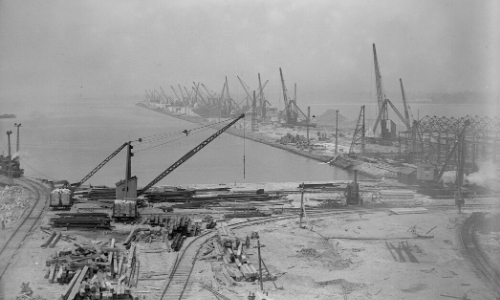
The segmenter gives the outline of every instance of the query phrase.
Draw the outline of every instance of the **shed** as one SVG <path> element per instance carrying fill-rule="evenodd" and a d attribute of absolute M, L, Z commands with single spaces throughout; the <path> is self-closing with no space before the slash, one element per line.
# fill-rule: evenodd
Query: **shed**
<path fill-rule="evenodd" d="M 397 171 L 398 181 L 398 182 L 403 183 L 409 185 L 413 185 L 417 183 L 417 169 L 404 167 L 402 167 Z"/>

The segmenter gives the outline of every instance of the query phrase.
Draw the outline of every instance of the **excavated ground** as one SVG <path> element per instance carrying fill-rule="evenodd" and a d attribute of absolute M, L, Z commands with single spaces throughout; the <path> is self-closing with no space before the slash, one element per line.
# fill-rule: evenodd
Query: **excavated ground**
<path fill-rule="evenodd" d="M 297 220 L 272 223 L 244 228 L 235 232 L 237 236 L 243 237 L 254 231 L 259 232 L 261 244 L 266 245 L 262 249 L 262 257 L 272 273 L 280 275 L 276 283 L 280 289 L 276 290 L 270 281 L 264 283 L 265 288 L 273 299 L 323 299 L 342 298 L 345 290 L 348 299 L 439 299 L 447 296 L 462 297 L 466 294 L 468 299 L 494 299 L 494 295 L 490 292 L 476 275 L 473 268 L 468 261 L 464 259 L 456 233 L 459 226 L 473 210 L 467 210 L 459 216 L 455 210 L 434 209 L 425 214 L 401 215 L 390 215 L 388 210 L 319 218 L 310 220 L 307 229 L 300 229 Z M 391 243 L 397 247 L 400 242 L 408 242 L 409 248 L 420 263 L 400 262 L 394 260 L 385 243 Z M 237 286 L 229 289 L 221 285 L 221 293 L 231 297 L 236 291 L 241 297 L 259 288 L 257 283 L 242 282 Z M 415 225 L 417 233 L 423 235 L 435 226 L 438 226 L 429 233 L 433 238 L 415 238 L 409 229 Z M 254 247 L 249 250 L 252 263 L 258 267 L 257 251 Z"/>

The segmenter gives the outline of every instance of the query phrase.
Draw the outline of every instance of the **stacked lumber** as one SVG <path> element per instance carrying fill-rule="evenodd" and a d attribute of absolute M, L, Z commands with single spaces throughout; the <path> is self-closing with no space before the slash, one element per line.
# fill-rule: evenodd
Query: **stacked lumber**
<path fill-rule="evenodd" d="M 90 245 L 76 244 L 74 250 L 60 251 L 57 252 L 45 262 L 49 268 L 46 277 L 50 283 L 68 284 L 64 292 L 61 296 L 62 300 L 85 299 L 101 299 L 108 300 L 120 298 L 124 298 L 128 299 L 130 294 L 130 287 L 137 283 L 136 258 L 135 243 L 128 252 L 123 249 L 115 248 L 115 241 L 114 239 L 102 246 L 95 244 Z"/>
<path fill-rule="evenodd" d="M 145 218 L 142 223 L 148 223 L 156 225 L 160 225 L 150 228 L 136 228 L 131 231 L 124 243 L 127 247 L 132 242 L 137 242 L 142 241 L 149 243 L 160 240 L 167 243 L 167 246 L 175 251 L 179 251 L 184 241 L 187 237 L 195 236 L 199 235 L 201 231 L 201 227 L 199 222 L 195 222 L 187 216 L 177 215 L 167 217 L 156 215 Z M 168 245 L 168 241 L 171 241 L 171 245 Z"/>
<path fill-rule="evenodd" d="M 116 197 L 116 189 L 114 188 L 90 188 L 88 192 L 88 198 L 91 199 L 115 199 Z"/>
<path fill-rule="evenodd" d="M 420 214 L 427 213 L 428 211 L 428 209 L 421 207 L 417 207 L 413 208 L 398 208 L 390 209 L 390 213 L 391 212 L 398 215 L 405 214 Z"/>
<path fill-rule="evenodd" d="M 70 227 L 87 228 L 91 228 L 110 229 L 111 223 L 111 218 L 105 213 L 66 213 L 62 214 L 56 214 L 60 217 L 50 219 L 54 227 Z"/>
<path fill-rule="evenodd" d="M 265 217 L 270 216 L 273 214 L 259 211 L 244 211 L 242 212 L 237 212 L 229 214 L 225 214 L 224 217 L 225 219 L 240 218 L 244 218 L 261 217 Z"/>

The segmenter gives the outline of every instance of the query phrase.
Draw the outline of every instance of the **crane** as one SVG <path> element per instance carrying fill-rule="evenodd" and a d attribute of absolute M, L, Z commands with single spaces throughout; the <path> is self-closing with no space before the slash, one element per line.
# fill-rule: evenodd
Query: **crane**
<path fill-rule="evenodd" d="M 169 101 L 169 97 L 167 97 L 165 92 L 164 91 L 160 85 L 160 89 L 162 93 L 164 98 L 166 99 L 164 100 L 168 103 L 166 104 L 170 104 Z"/>
<path fill-rule="evenodd" d="M 387 112 L 387 104 L 389 104 L 393 110 L 398 116 L 405 125 L 406 126 L 408 131 L 411 131 L 411 125 L 405 117 L 403 117 L 403 116 L 395 106 L 389 99 L 385 99 L 382 104 L 382 109 L 377 118 L 374 126 L 373 131 L 374 132 L 382 118 L 383 114 L 382 112 L 385 111 Z"/>
<path fill-rule="evenodd" d="M 149 189 L 169 174 L 189 159 L 197 153 L 229 128 L 234 124 L 241 119 L 246 115 L 242 114 L 228 124 L 209 137 L 201 143 L 191 150 L 164 171 L 143 188 L 142 190 L 138 191 L 137 196 L 139 196 L 143 194 Z"/>
<path fill-rule="evenodd" d="M 171 88 L 173 91 L 175 95 L 179 102 L 182 102 L 182 100 L 181 100 L 173 87 L 172 85 Z"/>
<path fill-rule="evenodd" d="M 450 161 L 452 156 L 453 156 L 459 145 L 462 145 L 462 148 L 465 148 L 463 144 L 465 143 L 465 135 L 466 129 L 471 123 L 469 119 L 464 122 L 464 126 L 454 142 L 454 144 L 449 154 L 448 155 L 446 160 L 440 171 L 438 176 L 435 181 L 439 182 L 440 181 Z M 459 165 L 457 169 L 457 181 L 459 185 L 460 186 L 463 179 L 463 171 L 465 163 L 464 158 L 466 157 L 459 157 Z M 463 156 L 463 151 L 464 150 L 460 151 L 461 156 Z"/>
<path fill-rule="evenodd" d="M 125 142 L 106 158 L 98 165 L 84 177 L 78 182 L 70 184 L 66 181 L 60 181 L 66 184 L 65 185 L 71 192 L 68 203 L 63 204 L 59 200 L 59 198 L 55 199 L 53 198 L 53 194 L 51 194 L 50 207 L 58 207 L 56 208 L 65 207 L 70 207 L 72 204 L 71 199 L 75 191 L 85 182 L 89 179 L 97 172 L 108 162 L 114 157 L 129 144 Z"/>
<path fill-rule="evenodd" d="M 409 112 L 409 108 L 406 99 L 406 97 L 403 85 L 402 79 L 400 77 L 400 84 L 401 88 L 403 105 L 404 105 L 404 110 L 407 127 L 412 123 L 410 117 Z M 407 129 L 410 130 L 410 129 L 411 128 Z"/>
<path fill-rule="evenodd" d="M 376 82 L 377 96 L 379 111 L 379 115 L 381 119 L 388 119 L 388 115 L 387 106 L 383 106 L 386 98 L 385 94 L 383 90 L 382 82 L 382 78 L 379 67 L 376 49 L 376 47 L 374 43 L 373 45 L 374 62 L 375 68 L 375 78 Z M 377 121 L 373 129 L 374 134 L 376 130 L 378 125 Z"/>
<path fill-rule="evenodd" d="M 280 72 L 280 77 L 281 77 L 283 93 L 285 110 L 285 120 L 287 124 L 289 124 L 296 123 L 297 119 L 297 116 L 291 113 L 293 112 L 290 108 L 290 102 L 287 96 L 287 92 L 281 68 L 279 68 Z"/>

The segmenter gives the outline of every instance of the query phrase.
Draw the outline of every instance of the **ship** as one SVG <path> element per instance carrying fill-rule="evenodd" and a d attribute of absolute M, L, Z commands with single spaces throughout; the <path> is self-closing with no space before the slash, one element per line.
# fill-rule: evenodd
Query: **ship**
<path fill-rule="evenodd" d="M 16 118 L 16 115 L 12 114 L 2 114 L 1 116 L 0 114 L 0 118 Z"/>

